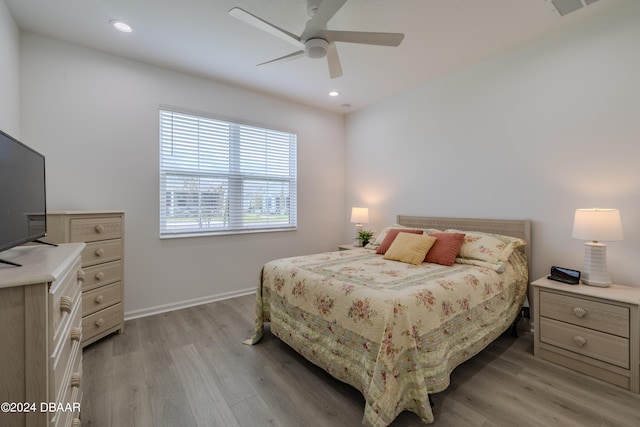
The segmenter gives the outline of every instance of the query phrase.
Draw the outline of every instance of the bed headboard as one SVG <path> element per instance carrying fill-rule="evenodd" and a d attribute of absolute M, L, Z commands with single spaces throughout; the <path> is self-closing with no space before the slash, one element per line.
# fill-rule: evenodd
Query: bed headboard
<path fill-rule="evenodd" d="M 510 236 L 524 239 L 528 243 L 520 248 L 527 257 L 529 268 L 531 271 L 531 227 L 530 220 L 513 220 L 491 219 L 460 218 L 432 217 L 397 215 L 397 223 L 404 226 L 419 228 L 433 228 L 441 230 L 451 229 L 455 229 L 463 231 L 477 231 Z"/>

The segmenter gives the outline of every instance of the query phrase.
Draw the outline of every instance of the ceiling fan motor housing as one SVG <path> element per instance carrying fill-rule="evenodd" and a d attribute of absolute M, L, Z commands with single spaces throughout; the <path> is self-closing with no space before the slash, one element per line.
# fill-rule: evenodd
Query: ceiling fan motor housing
<path fill-rule="evenodd" d="M 305 42 L 305 55 L 310 58 L 322 58 L 326 56 L 329 45 L 328 41 L 324 39 L 320 38 L 311 38 Z"/>

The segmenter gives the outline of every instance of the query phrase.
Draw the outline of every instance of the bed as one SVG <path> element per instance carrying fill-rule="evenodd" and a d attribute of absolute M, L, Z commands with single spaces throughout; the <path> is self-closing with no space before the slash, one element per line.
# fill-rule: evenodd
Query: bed
<path fill-rule="evenodd" d="M 244 343 L 257 344 L 264 333 L 264 322 L 271 322 L 271 332 L 306 358 L 338 379 L 359 389 L 366 401 L 362 424 L 375 427 L 387 426 L 404 410 L 415 412 L 426 424 L 434 421 L 429 395 L 446 389 L 453 369 L 479 352 L 509 328 L 520 313 L 527 290 L 530 250 L 530 222 L 526 220 L 507 220 L 440 218 L 398 215 L 396 223 L 382 232 L 401 229 L 396 235 L 409 239 L 409 230 L 421 230 L 426 235 L 450 237 L 432 233 L 439 231 L 464 235 L 464 240 L 452 266 L 427 261 L 416 264 L 386 259 L 392 248 L 384 256 L 366 248 L 294 257 L 269 262 L 262 268 L 257 293 L 255 333 Z"/>

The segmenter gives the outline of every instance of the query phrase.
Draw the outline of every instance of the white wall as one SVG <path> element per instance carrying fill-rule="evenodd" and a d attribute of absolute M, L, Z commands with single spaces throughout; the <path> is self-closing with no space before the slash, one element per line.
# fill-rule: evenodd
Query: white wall
<path fill-rule="evenodd" d="M 19 84 L 20 80 L 19 73 L 19 30 L 4 1 L 0 0 L 0 96 L 0 130 L 16 138 L 20 139 L 20 109 Z"/>
<path fill-rule="evenodd" d="M 621 210 L 625 241 L 608 243 L 608 262 L 613 281 L 640 286 L 640 119 L 640 2 L 631 2 L 605 15 L 502 55 L 352 114 L 346 120 L 346 188 L 347 206 L 370 206 L 374 231 L 394 221 L 396 214 L 469 217 L 528 218 L 532 220 L 533 275 L 537 278 L 547 273 L 552 264 L 581 269 L 583 256 L 583 242 L 571 238 L 574 209 L 586 207 L 613 207 Z M 353 233 L 345 228 L 345 240 Z"/>
<path fill-rule="evenodd" d="M 186 75 L 28 33 L 22 33 L 21 46 L 23 140 L 45 154 L 47 161 L 48 209 L 122 209 L 126 211 L 125 268 L 125 313 L 130 317 L 146 313 L 155 307 L 194 299 L 238 294 L 256 288 L 261 265 L 271 259 L 335 249 L 342 242 L 344 202 L 343 117 L 241 89 Z M 167 104 L 291 130 L 298 133 L 298 231 L 290 232 L 159 240 L 158 104 Z"/>

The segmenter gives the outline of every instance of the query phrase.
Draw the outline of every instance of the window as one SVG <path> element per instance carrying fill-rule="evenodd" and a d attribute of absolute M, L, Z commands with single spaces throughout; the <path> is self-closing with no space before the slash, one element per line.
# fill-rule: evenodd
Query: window
<path fill-rule="evenodd" d="M 160 237 L 177 237 L 193 235 L 256 232 L 296 229 L 296 199 L 297 189 L 296 152 L 297 136 L 290 133 L 181 112 L 160 109 Z"/>

